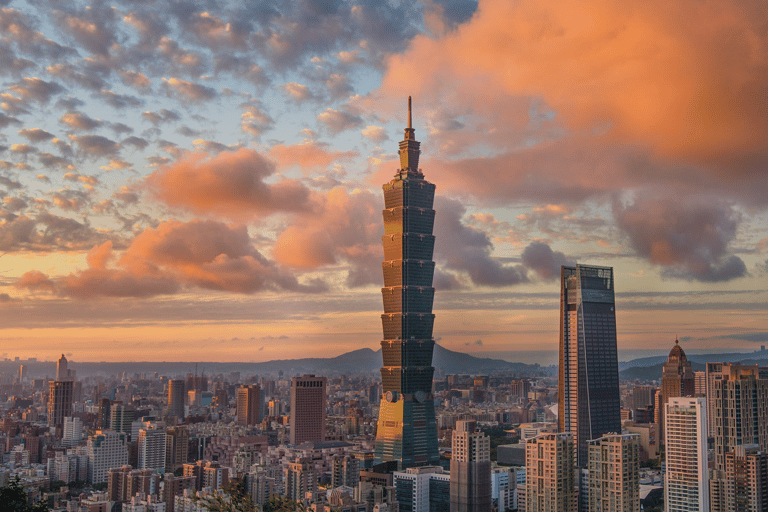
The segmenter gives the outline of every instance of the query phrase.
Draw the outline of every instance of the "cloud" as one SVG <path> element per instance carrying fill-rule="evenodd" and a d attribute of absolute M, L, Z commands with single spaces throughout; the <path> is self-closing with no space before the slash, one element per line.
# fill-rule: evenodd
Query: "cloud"
<path fill-rule="evenodd" d="M 385 128 L 378 126 L 370 125 L 360 131 L 362 135 L 373 142 L 380 143 L 388 139 L 388 136 L 386 132 Z"/>
<path fill-rule="evenodd" d="M 170 110 L 164 109 L 159 110 L 161 111 L 155 112 L 146 111 L 142 113 L 142 117 L 156 126 L 167 122 L 180 120 L 181 116 L 177 112 Z"/>
<path fill-rule="evenodd" d="M 71 140 L 77 144 L 83 154 L 91 158 L 114 157 L 118 155 L 121 146 L 115 141 L 99 135 L 83 135 L 81 136 L 70 136 Z"/>
<path fill-rule="evenodd" d="M 145 185 L 156 198 L 171 206 L 179 207 L 198 214 L 217 214 L 238 220 L 249 219 L 259 215 L 267 215 L 277 212 L 292 212 L 309 211 L 313 208 L 310 190 L 296 180 L 284 179 L 275 183 L 267 183 L 263 181 L 275 172 L 274 165 L 257 152 L 249 149 L 242 148 L 233 152 L 223 152 L 211 157 L 206 153 L 190 153 L 179 160 L 156 171 L 146 178 Z"/>
<path fill-rule="evenodd" d="M 22 124 L 20 120 L 12 116 L 9 116 L 3 113 L 0 113 L 0 128 L 4 128 L 12 124 L 20 125 Z"/>
<path fill-rule="evenodd" d="M 647 194 L 638 194 L 627 201 L 616 200 L 614 208 L 617 224 L 628 237 L 631 244 L 638 254 L 656 265 L 667 267 L 663 274 L 670 277 L 709 282 L 725 281 L 745 276 L 747 272 L 744 262 L 738 257 L 729 253 L 728 245 L 734 238 L 742 216 L 730 203 L 713 197 L 691 198 L 672 197 Z"/>
<path fill-rule="evenodd" d="M 768 80 L 766 53 L 768 12 L 756 3 L 682 1 L 667 9 L 663 3 L 630 6 L 613 0 L 591 0 L 586 3 L 544 3 L 531 0 L 512 2 L 485 0 L 470 20 L 439 38 L 420 35 L 413 39 L 407 52 L 390 57 L 381 89 L 390 97 L 416 96 L 430 99 L 433 104 L 456 104 L 460 98 L 469 104 L 491 103 L 510 97 L 539 97 L 552 108 L 572 132 L 603 131 L 616 141 L 650 148 L 654 154 L 698 164 L 751 167 L 764 160 L 768 119 L 756 105 L 765 105 Z"/>
<path fill-rule="evenodd" d="M 55 293 L 56 289 L 56 286 L 52 280 L 44 273 L 36 270 L 32 270 L 22 275 L 18 280 L 13 283 L 13 286 L 19 289 L 26 289 L 32 292 L 36 292 L 45 291 Z"/>
<path fill-rule="evenodd" d="M 458 201 L 438 196 L 435 200 L 435 209 L 440 214 L 436 215 L 434 232 L 436 237 L 435 252 L 435 259 L 442 268 L 466 274 L 475 285 L 496 287 L 513 285 L 526 282 L 527 278 L 523 268 L 503 265 L 491 255 L 493 245 L 488 234 L 478 229 L 464 224 L 462 220 L 467 209 Z"/>
<path fill-rule="evenodd" d="M 240 106 L 245 110 L 241 116 L 241 128 L 244 132 L 249 133 L 257 137 L 261 136 L 265 132 L 273 128 L 275 122 L 265 110 L 259 105 L 247 103 Z"/>
<path fill-rule="evenodd" d="M 300 104 L 306 101 L 319 99 L 311 91 L 308 86 L 294 82 L 283 84 L 282 89 L 296 104 Z"/>
<path fill-rule="evenodd" d="M 215 89 L 188 81 L 175 78 L 163 78 L 163 86 L 169 97 L 174 97 L 180 101 L 185 102 L 199 103 L 205 101 L 214 99 L 217 95 Z"/>
<path fill-rule="evenodd" d="M 110 48 L 115 42 L 116 31 L 112 25 L 115 17 L 114 9 L 102 8 L 90 8 L 84 11 L 73 13 L 67 16 L 61 15 L 60 25 L 84 48 L 93 54 L 108 56 Z"/>
<path fill-rule="evenodd" d="M 568 265 L 573 266 L 575 262 L 561 252 L 553 251 L 549 245 L 544 242 L 538 241 L 533 241 L 523 251 L 521 255 L 523 264 L 528 268 L 536 272 L 540 278 L 549 281 L 559 279 L 562 265 Z"/>
<path fill-rule="evenodd" d="M 303 292 L 317 292 L 326 289 L 322 283 L 300 284 L 295 277 L 282 271 L 273 263 L 256 251 L 244 226 L 229 226 L 220 222 L 195 220 L 186 223 L 171 221 L 162 223 L 155 229 L 146 229 L 134 239 L 113 267 L 108 264 L 115 256 L 110 242 L 94 247 L 88 254 L 89 268 L 64 278 L 60 286 L 62 294 L 78 298 L 90 298 L 102 296 L 141 297 L 175 293 L 186 286 L 239 293 L 252 293 L 264 290 L 283 290 Z"/>
<path fill-rule="evenodd" d="M 24 100 L 33 100 L 43 104 L 48 103 L 51 97 L 65 90 L 62 86 L 54 82 L 48 82 L 36 77 L 25 77 L 20 81 L 8 87 L 9 90 L 17 94 Z"/>
<path fill-rule="evenodd" d="M 54 135 L 46 131 L 39 128 L 34 128 L 32 129 L 23 129 L 18 132 L 20 136 L 24 137 L 33 142 L 40 142 L 52 139 Z"/>
<path fill-rule="evenodd" d="M 336 110 L 329 108 L 317 116 L 318 122 L 324 126 L 332 135 L 336 135 L 344 131 L 356 128 L 363 124 L 362 118 L 358 115 L 349 112 L 345 110 Z"/>
<path fill-rule="evenodd" d="M 141 107 L 144 103 L 144 101 L 136 97 L 128 95 L 124 95 L 108 90 L 102 90 L 97 93 L 97 95 L 100 99 L 109 105 L 116 109 L 133 108 Z"/>
<path fill-rule="evenodd" d="M 292 145 L 278 144 L 269 149 L 269 156 L 275 160 L 282 167 L 298 166 L 306 171 L 316 168 L 325 168 L 336 162 L 348 161 L 359 155 L 354 151 L 335 151 L 324 144 L 313 141 Z"/>

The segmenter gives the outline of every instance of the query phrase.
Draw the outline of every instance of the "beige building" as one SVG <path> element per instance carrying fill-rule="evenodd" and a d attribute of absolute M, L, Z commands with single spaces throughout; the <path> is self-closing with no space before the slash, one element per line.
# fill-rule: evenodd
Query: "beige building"
<path fill-rule="evenodd" d="M 450 511 L 455 512 L 490 512 L 492 508 L 492 490 L 490 448 L 490 438 L 481 431 L 477 431 L 477 422 L 470 420 L 458 420 L 452 436 L 452 448 L 450 468 Z"/>
<path fill-rule="evenodd" d="M 260 385 L 248 385 L 238 388 L 237 393 L 237 424 L 243 426 L 250 426 L 260 424 L 260 412 L 261 408 L 260 389 Z"/>
<path fill-rule="evenodd" d="M 601 438 L 589 441 L 589 512 L 640 512 L 639 479 L 639 468 L 640 436 L 636 434 L 610 434 Z"/>
<path fill-rule="evenodd" d="M 526 512 L 576 512 L 577 506 L 577 497 L 574 474 L 575 468 L 574 456 L 575 448 L 572 432 L 542 434 L 526 441 L 526 463 L 525 506 Z"/>
<path fill-rule="evenodd" d="M 757 444 L 737 446 L 733 451 L 726 454 L 724 476 L 724 511 L 739 512 L 752 512 L 768 510 L 768 453 L 762 451 Z"/>

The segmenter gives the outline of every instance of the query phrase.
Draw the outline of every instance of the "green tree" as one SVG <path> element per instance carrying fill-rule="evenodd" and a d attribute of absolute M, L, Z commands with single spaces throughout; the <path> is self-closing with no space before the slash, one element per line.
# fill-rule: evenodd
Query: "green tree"
<path fill-rule="evenodd" d="M 242 497 L 234 497 L 224 492 L 215 491 L 213 494 L 199 498 L 199 502 L 211 512 L 256 512 L 256 508 L 249 495 Z"/>
<path fill-rule="evenodd" d="M 42 501 L 30 506 L 28 496 L 18 478 L 13 478 L 8 484 L 0 489 L 0 503 L 4 512 L 47 512 L 49 507 Z"/>

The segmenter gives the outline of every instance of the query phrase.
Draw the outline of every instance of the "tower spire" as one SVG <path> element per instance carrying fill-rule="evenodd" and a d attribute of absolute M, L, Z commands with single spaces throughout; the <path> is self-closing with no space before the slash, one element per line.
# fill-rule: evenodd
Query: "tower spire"
<path fill-rule="evenodd" d="M 415 138 L 415 130 L 412 123 L 412 99 L 410 95 L 408 98 L 408 123 L 405 129 L 404 139 L 399 144 L 400 149 L 399 151 L 401 167 L 397 175 L 402 178 L 409 176 L 413 178 L 422 176 L 418 169 L 420 149 L 420 144 Z"/>
<path fill-rule="evenodd" d="M 412 130 L 412 99 L 410 95 L 408 98 L 408 124 L 407 128 Z"/>

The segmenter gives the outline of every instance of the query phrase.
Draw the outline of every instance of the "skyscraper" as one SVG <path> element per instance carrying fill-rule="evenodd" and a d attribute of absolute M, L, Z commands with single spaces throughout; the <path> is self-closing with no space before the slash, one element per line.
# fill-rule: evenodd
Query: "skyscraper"
<path fill-rule="evenodd" d="M 293 446 L 309 441 L 325 441 L 326 405 L 326 378 L 313 375 L 305 375 L 291 379 L 290 441 Z"/>
<path fill-rule="evenodd" d="M 577 448 L 577 466 L 587 467 L 588 441 L 602 436 L 607 433 L 621 432 L 620 400 L 617 353 L 613 269 L 608 267 L 577 265 L 573 267 L 562 266 L 561 272 L 560 335 L 558 398 L 558 427 L 560 432 L 572 432 Z"/>
<path fill-rule="evenodd" d="M 662 440 L 664 437 L 663 422 L 664 406 L 671 397 L 679 397 L 694 396 L 695 392 L 695 379 L 691 364 L 687 359 L 686 355 L 676 338 L 674 345 L 669 354 L 667 362 L 664 363 L 662 374 L 662 391 L 660 407 L 656 409 L 657 420 L 656 421 L 659 425 L 659 432 Z"/>
<path fill-rule="evenodd" d="M 490 451 L 490 438 L 480 431 L 476 431 L 477 422 L 469 420 L 461 420 L 456 422 L 456 427 L 453 432 L 450 468 L 450 499 L 452 512 L 490 512 L 492 508 L 492 489 Z"/>
<path fill-rule="evenodd" d="M 168 396 L 167 417 L 176 421 L 183 421 L 185 414 L 185 400 L 186 396 L 184 380 L 168 380 Z"/>
<path fill-rule="evenodd" d="M 236 411 L 237 415 L 237 424 L 243 426 L 256 425 L 261 421 L 260 414 L 261 407 L 260 394 L 260 386 L 255 385 L 241 386 L 237 391 L 237 407 Z"/>
<path fill-rule="evenodd" d="M 435 264 L 432 260 L 435 239 L 432 234 L 435 214 L 433 207 L 435 186 L 425 180 L 419 166 L 420 143 L 415 140 L 415 131 L 412 127 L 411 102 L 409 97 L 408 122 L 403 141 L 399 144 L 400 168 L 392 181 L 383 186 L 385 205 L 383 213 L 385 233 L 382 238 L 385 257 L 383 264 L 384 287 L 382 291 L 384 310 L 382 317 L 383 331 L 382 351 L 383 363 L 381 370 L 383 392 L 380 405 L 375 446 L 375 456 L 377 461 L 397 461 L 399 468 L 439 463 L 439 458 L 432 382 L 434 371 L 432 360 L 434 342 L 432 335 L 434 317 L 432 310 L 434 291 L 432 284 Z"/>
<path fill-rule="evenodd" d="M 73 394 L 73 381 L 49 381 L 48 421 L 48 425 L 59 428 L 63 427 L 64 417 L 72 416 Z"/>
<path fill-rule="evenodd" d="M 709 512 L 710 499 L 707 455 L 706 420 L 707 413 L 706 402 L 703 398 L 683 397 L 673 397 L 664 405 L 666 460 L 666 468 L 664 484 L 665 490 L 665 512 L 688 512 L 692 511 Z"/>

